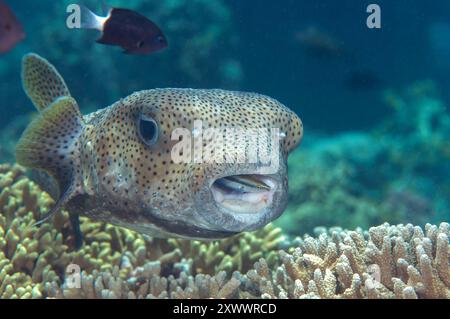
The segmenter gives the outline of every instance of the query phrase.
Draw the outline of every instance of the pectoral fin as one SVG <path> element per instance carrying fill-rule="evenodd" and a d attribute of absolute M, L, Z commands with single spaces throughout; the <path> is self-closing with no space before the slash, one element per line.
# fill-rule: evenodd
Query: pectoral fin
<path fill-rule="evenodd" d="M 74 196 L 80 193 L 81 185 L 76 175 L 80 170 L 79 160 L 80 146 L 79 138 L 83 129 L 84 122 L 76 101 L 70 97 L 60 97 L 48 107 L 43 110 L 40 114 L 29 126 L 23 134 L 16 147 L 16 159 L 19 164 L 31 168 L 42 170 L 46 172 L 55 179 L 59 187 L 59 198 L 50 212 L 43 218 L 42 222 L 48 219 L 57 212 Z"/>

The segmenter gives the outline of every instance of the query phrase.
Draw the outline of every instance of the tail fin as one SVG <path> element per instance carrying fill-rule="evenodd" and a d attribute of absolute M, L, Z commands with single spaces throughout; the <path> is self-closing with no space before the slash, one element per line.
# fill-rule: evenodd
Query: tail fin
<path fill-rule="evenodd" d="M 81 13 L 81 28 L 86 29 L 96 29 L 102 31 L 103 31 L 103 26 L 105 22 L 109 17 L 102 17 L 98 16 L 91 11 L 91 10 L 86 7 L 82 5 L 80 5 Z"/>
<path fill-rule="evenodd" d="M 35 54 L 31 53 L 24 56 L 22 63 L 22 81 L 25 92 L 39 111 L 43 110 L 59 97 L 65 96 L 70 97 L 70 93 L 64 80 L 55 68 L 45 59 Z"/>

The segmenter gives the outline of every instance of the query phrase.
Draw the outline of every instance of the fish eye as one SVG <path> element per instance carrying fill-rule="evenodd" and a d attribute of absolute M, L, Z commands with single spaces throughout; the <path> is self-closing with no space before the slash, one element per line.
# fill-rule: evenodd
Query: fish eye
<path fill-rule="evenodd" d="M 159 135 L 159 129 L 157 124 L 155 120 L 147 115 L 142 114 L 139 116 L 138 123 L 138 135 L 142 142 L 148 146 L 152 146 L 157 142 Z"/>
<path fill-rule="evenodd" d="M 160 35 L 160 36 L 157 37 L 157 42 L 162 43 L 166 42 L 165 41 L 164 37 Z"/>

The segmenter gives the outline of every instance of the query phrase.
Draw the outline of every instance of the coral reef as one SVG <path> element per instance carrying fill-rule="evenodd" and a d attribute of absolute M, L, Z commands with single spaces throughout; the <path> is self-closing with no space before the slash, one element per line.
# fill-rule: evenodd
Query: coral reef
<path fill-rule="evenodd" d="M 294 152 L 289 158 L 289 205 L 287 210 L 276 223 L 285 231 L 293 235 L 312 231 L 316 226 L 325 226 L 329 227 L 340 225 L 352 229 L 359 226 L 366 229 L 373 225 L 377 225 L 386 221 L 398 224 L 403 219 L 395 213 L 387 214 L 380 204 L 382 196 L 373 185 L 378 185 L 378 180 L 383 178 L 374 163 L 382 162 L 385 155 L 384 150 L 374 146 L 373 139 L 363 134 L 351 133 L 328 139 L 314 141 L 314 146 L 304 147 L 301 152 Z M 353 152 L 356 148 L 360 152 Z"/>
<path fill-rule="evenodd" d="M 67 212 L 60 214 L 50 223 L 37 227 L 32 225 L 53 203 L 52 199 L 36 185 L 24 176 L 24 170 L 20 166 L 0 165 L 0 298 L 450 298 L 449 239 L 449 225 L 443 222 L 439 227 L 427 224 L 424 231 L 419 227 L 408 225 L 372 227 L 367 233 L 361 230 L 349 231 L 336 228 L 328 230 L 318 228 L 315 237 L 306 236 L 289 241 L 281 234 L 281 230 L 270 225 L 257 232 L 244 234 L 221 241 L 207 242 L 147 238 L 128 230 L 82 218 L 82 230 L 85 235 L 85 244 L 81 250 L 75 251 Z M 67 269 L 70 264 L 80 268 L 80 288 L 69 285 L 73 274 Z"/>
<path fill-rule="evenodd" d="M 410 224 L 394 226 L 387 224 L 370 228 L 368 232 L 358 231 L 345 231 L 338 228 L 327 231 L 318 229 L 318 238 L 308 237 L 296 239 L 298 247 L 291 249 L 291 253 L 279 251 L 281 265 L 274 270 L 268 266 L 264 259 L 255 264 L 255 269 L 248 272 L 244 279 L 244 287 L 255 291 L 264 298 L 433 298 L 450 298 L 450 274 L 449 259 L 450 255 L 449 236 L 449 223 L 442 223 L 439 227 L 427 224 L 424 231 L 419 227 Z"/>
<path fill-rule="evenodd" d="M 439 96 L 438 89 L 433 81 L 425 80 L 413 84 L 399 93 L 392 91 L 385 92 L 384 97 L 386 104 L 393 110 L 393 116 L 380 126 L 376 133 L 377 137 L 387 135 L 390 140 L 390 159 L 401 168 L 402 172 L 419 175 L 425 177 L 433 174 L 437 184 L 442 184 L 450 172 L 450 167 L 449 163 L 450 155 L 450 115 Z M 448 187 L 445 191 L 448 198 L 449 192 Z"/>
<path fill-rule="evenodd" d="M 371 132 L 365 133 L 349 132 L 331 138 L 313 137 L 309 134 L 309 145 L 303 145 L 302 149 L 292 154 L 289 161 L 290 192 L 289 207 L 277 223 L 283 230 L 295 235 L 299 233 L 310 232 L 317 226 L 333 227 L 337 225 L 351 229 L 358 227 L 367 228 L 386 222 L 393 224 L 409 222 L 415 224 L 433 223 L 447 219 L 450 208 L 450 188 L 447 180 L 450 173 L 450 116 L 441 101 L 437 89 L 432 81 L 421 81 L 413 84 L 401 92 L 389 91 L 384 93 L 385 102 L 392 110 L 392 115 Z"/>
<path fill-rule="evenodd" d="M 208 242 L 188 241 L 171 239 L 167 240 L 146 238 L 131 231 L 106 224 L 92 222 L 85 218 L 81 218 L 81 229 L 84 235 L 85 244 L 81 250 L 75 251 L 74 242 L 67 212 L 60 214 L 54 218 L 53 222 L 37 227 L 32 225 L 54 204 L 52 198 L 24 176 L 24 169 L 18 166 L 0 165 L 0 298 L 45 296 L 43 283 L 54 283 L 60 286 L 66 267 L 70 264 L 76 264 L 89 274 L 94 271 L 110 271 L 121 266 L 120 273 L 123 278 L 127 276 L 132 268 L 144 267 L 148 262 L 158 262 L 163 274 L 185 271 L 192 273 L 215 274 L 221 271 L 231 272 L 235 270 L 245 272 L 261 257 L 267 258 L 270 264 L 274 264 L 275 250 L 284 239 L 279 229 L 269 226 L 253 234 L 243 234 L 234 238 L 216 242 Z"/>

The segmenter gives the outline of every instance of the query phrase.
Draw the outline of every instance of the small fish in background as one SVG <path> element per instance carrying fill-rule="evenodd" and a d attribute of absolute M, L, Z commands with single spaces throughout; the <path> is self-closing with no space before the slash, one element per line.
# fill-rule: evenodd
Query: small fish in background
<path fill-rule="evenodd" d="M 80 6 L 82 18 L 81 28 L 86 29 L 95 29 L 101 31 L 102 35 L 96 42 L 107 45 L 119 46 L 123 48 L 125 54 L 136 54 L 143 55 L 150 54 L 168 47 L 168 43 L 166 38 L 158 26 L 153 22 L 144 16 L 132 10 L 120 8 L 114 8 L 108 9 L 107 17 L 102 17 L 98 16 L 84 6 Z"/>
<path fill-rule="evenodd" d="M 313 57 L 320 58 L 333 58 L 342 56 L 345 52 L 342 45 L 338 40 L 327 34 L 315 27 L 308 27 L 306 30 L 295 33 L 295 39 L 302 47 L 308 55 Z"/>
<path fill-rule="evenodd" d="M 20 42 L 25 38 L 25 33 L 21 24 L 15 15 L 10 8 L 4 1 L 0 0 L 0 53 L 5 53 L 11 50 Z"/>
<path fill-rule="evenodd" d="M 378 89 L 384 85 L 383 81 L 376 74 L 369 70 L 358 70 L 360 71 L 355 71 L 349 74 L 344 81 L 344 85 L 347 89 L 355 91 L 367 91 L 371 90 Z"/>

